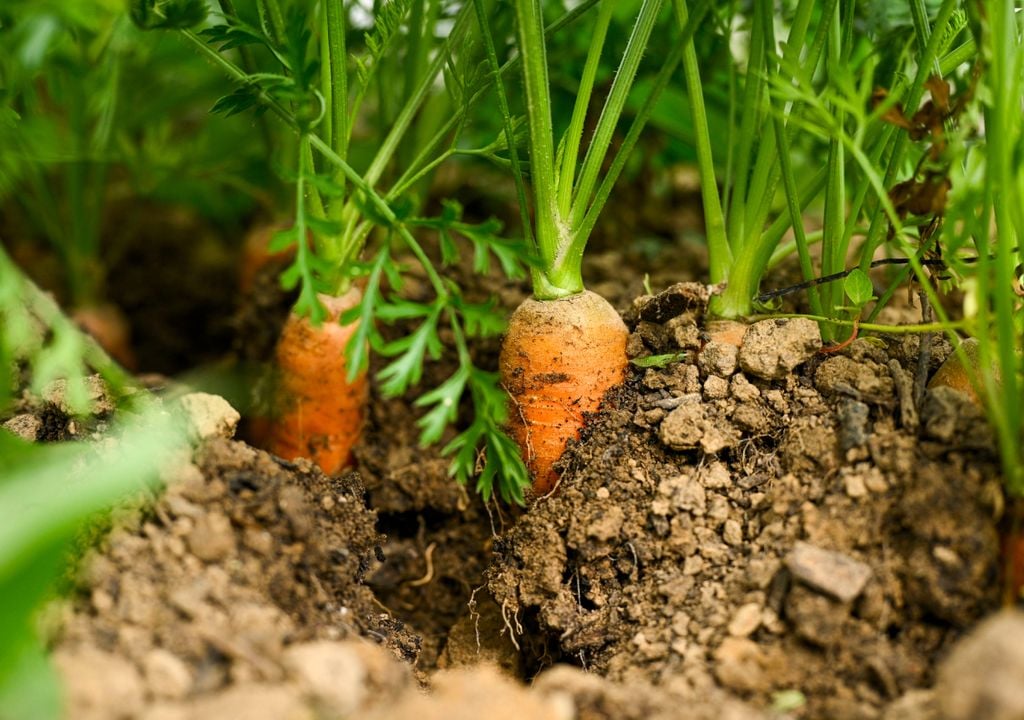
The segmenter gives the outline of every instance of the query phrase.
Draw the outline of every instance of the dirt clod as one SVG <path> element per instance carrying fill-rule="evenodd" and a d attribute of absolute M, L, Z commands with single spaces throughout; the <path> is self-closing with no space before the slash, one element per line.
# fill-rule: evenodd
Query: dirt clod
<path fill-rule="evenodd" d="M 180 399 L 179 403 L 185 413 L 188 430 L 194 441 L 199 442 L 218 437 L 225 438 L 233 437 L 240 418 L 239 413 L 222 397 L 206 393 L 188 393 Z"/>
<path fill-rule="evenodd" d="M 778 380 L 811 358 L 822 346 L 821 334 L 816 323 L 804 318 L 765 320 L 753 324 L 746 330 L 738 356 L 739 364 L 745 372 L 765 380 Z"/>

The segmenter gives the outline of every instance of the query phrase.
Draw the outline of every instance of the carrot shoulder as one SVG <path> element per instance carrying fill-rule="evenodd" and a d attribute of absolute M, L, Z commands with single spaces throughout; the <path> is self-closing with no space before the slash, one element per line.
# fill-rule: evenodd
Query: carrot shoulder
<path fill-rule="evenodd" d="M 526 300 L 511 316 L 499 361 L 502 382 L 510 396 L 509 431 L 518 444 L 534 480 L 533 491 L 539 495 L 548 493 L 557 484 L 558 476 L 553 466 L 562 454 L 569 440 L 576 438 L 584 423 L 584 414 L 597 410 L 606 391 L 625 379 L 627 366 L 626 345 L 629 331 L 609 302 L 589 291 L 551 301 Z"/>
<path fill-rule="evenodd" d="M 305 457 L 317 463 L 326 474 L 334 474 L 351 463 L 352 449 L 358 440 L 364 423 L 369 388 L 363 372 L 352 383 L 348 382 L 345 349 L 359 322 L 346 325 L 339 324 L 340 315 L 361 301 L 361 291 L 354 287 L 340 297 L 320 296 L 329 316 L 316 328 L 307 318 L 291 315 L 284 326 L 276 348 L 277 376 L 275 398 L 275 417 L 269 432 L 268 450 L 285 459 Z"/>

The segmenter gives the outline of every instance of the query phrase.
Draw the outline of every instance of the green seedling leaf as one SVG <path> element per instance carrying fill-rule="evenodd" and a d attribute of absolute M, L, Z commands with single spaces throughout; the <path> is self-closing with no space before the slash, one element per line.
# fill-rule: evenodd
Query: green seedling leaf
<path fill-rule="evenodd" d="M 312 174 L 307 176 L 307 181 L 315 187 L 323 196 L 332 198 L 343 197 L 345 194 L 345 188 L 331 178 L 324 175 L 318 175 Z"/>
<path fill-rule="evenodd" d="M 245 85 L 238 88 L 229 95 L 219 98 L 209 111 L 213 114 L 222 114 L 228 117 L 244 112 L 255 107 L 257 114 L 264 112 L 264 107 L 261 102 L 258 89 L 252 85 Z"/>
<path fill-rule="evenodd" d="M 684 352 L 680 352 L 647 356 L 630 360 L 631 364 L 637 367 L 646 368 L 662 368 L 675 363 L 685 360 L 688 354 Z"/>
<path fill-rule="evenodd" d="M 390 260 L 388 246 L 384 245 L 378 252 L 369 271 L 362 301 L 359 305 L 343 313 L 340 319 L 341 324 L 349 324 L 359 320 L 357 330 L 353 334 L 346 348 L 347 379 L 351 384 L 359 374 L 367 370 L 369 366 L 369 349 L 371 345 L 378 346 L 378 338 L 374 322 L 374 314 L 377 307 L 381 302 L 380 287 L 381 276 Z"/>
<path fill-rule="evenodd" d="M 131 0 L 129 11 L 131 19 L 136 26 L 143 30 L 164 29 L 185 29 L 193 27 L 203 22 L 207 15 L 207 6 L 205 0 Z"/>
<path fill-rule="evenodd" d="M 412 334 L 384 346 L 382 353 L 389 356 L 398 355 L 397 359 L 382 369 L 378 375 L 382 392 L 388 396 L 395 397 L 403 394 L 411 387 L 418 384 L 422 376 L 424 360 L 429 356 L 434 360 L 440 356 L 442 346 L 437 331 L 438 308 Z"/>
<path fill-rule="evenodd" d="M 506 321 L 504 315 L 496 309 L 496 301 L 492 299 L 484 303 L 467 303 L 458 298 L 457 307 L 463 321 L 467 335 L 475 337 L 496 337 L 506 330 Z"/>
<path fill-rule="evenodd" d="M 379 303 L 376 309 L 376 317 L 386 322 L 391 323 L 401 320 L 428 317 L 435 312 L 434 306 L 414 302 L 393 296 L 389 301 Z"/>
<path fill-rule="evenodd" d="M 312 216 L 306 218 L 306 225 L 319 237 L 336 237 L 341 234 L 343 228 L 340 222 Z"/>
<path fill-rule="evenodd" d="M 859 268 L 855 268 L 844 280 L 844 290 L 846 295 L 855 307 L 861 308 L 873 299 L 873 287 L 870 279 L 864 271 Z"/>
<path fill-rule="evenodd" d="M 419 397 L 414 404 L 418 407 L 434 406 L 429 412 L 417 421 L 417 425 L 421 428 L 420 445 L 424 447 L 440 440 L 445 428 L 456 420 L 460 401 L 470 375 L 469 368 L 461 367 L 441 385 L 429 392 Z"/>

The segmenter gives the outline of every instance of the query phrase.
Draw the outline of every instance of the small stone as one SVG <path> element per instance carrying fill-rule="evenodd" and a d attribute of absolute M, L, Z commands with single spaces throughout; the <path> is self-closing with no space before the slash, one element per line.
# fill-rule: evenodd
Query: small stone
<path fill-rule="evenodd" d="M 284 653 L 284 664 L 306 691 L 336 714 L 343 717 L 354 716 L 366 699 L 368 688 L 366 681 L 367 671 L 360 657 L 346 642 L 315 641 L 291 646 Z"/>
<path fill-rule="evenodd" d="M 155 697 L 169 699 L 179 699 L 188 694 L 192 685 L 192 677 L 187 665 L 174 654 L 163 648 L 155 648 L 147 653 L 143 659 L 142 664 L 145 681 L 150 693 Z"/>
<path fill-rule="evenodd" d="M 83 646 L 75 649 L 60 648 L 53 655 L 53 662 L 62 679 L 69 720 L 104 720 L 110 718 L 132 717 L 142 709 L 144 696 L 142 680 L 134 665 L 125 659 L 100 650 L 92 646 Z"/>
<path fill-rule="evenodd" d="M 101 377 L 96 374 L 82 378 L 84 395 L 89 411 L 98 415 L 110 414 L 115 408 L 115 404 L 107 389 Z M 71 387 L 66 379 L 59 379 L 51 382 L 42 390 L 41 395 L 44 400 L 57 406 L 63 413 L 72 414 L 74 410 L 70 401 L 70 393 Z"/>
<path fill-rule="evenodd" d="M 743 540 L 743 533 L 741 524 L 736 519 L 729 519 L 724 522 L 722 536 L 725 543 L 731 546 L 738 546 L 742 544 Z"/>
<path fill-rule="evenodd" d="M 36 416 L 29 413 L 17 415 L 4 422 L 2 427 L 20 438 L 29 442 L 33 442 L 38 439 L 42 426 L 42 421 Z"/>
<path fill-rule="evenodd" d="M 701 572 L 704 566 L 704 562 L 700 555 L 694 555 L 689 557 L 684 561 L 683 572 L 684 575 L 689 576 L 695 575 Z"/>
<path fill-rule="evenodd" d="M 704 487 L 696 480 L 687 475 L 679 475 L 661 482 L 658 489 L 660 495 L 670 498 L 673 506 L 676 510 L 691 512 L 695 515 L 704 515 L 706 506 L 706 493 Z"/>
<path fill-rule="evenodd" d="M 235 553 L 235 535 L 229 518 L 221 512 L 212 512 L 198 518 L 187 539 L 190 551 L 199 559 L 209 562 L 216 562 L 227 558 Z"/>
<path fill-rule="evenodd" d="M 1021 680 L 1024 676 L 1024 613 L 1014 609 L 999 612 L 982 622 L 957 644 L 938 670 L 935 691 L 936 706 L 941 709 L 942 720 L 1019 720 L 1024 717 L 1024 694 L 1021 690 Z"/>
<path fill-rule="evenodd" d="M 697 359 L 698 365 L 706 374 L 727 378 L 733 374 L 737 369 L 739 349 L 734 345 L 729 343 L 709 341 L 700 352 Z"/>
<path fill-rule="evenodd" d="M 736 691 L 745 692 L 757 691 L 765 688 L 768 682 L 766 672 L 767 658 L 759 646 L 754 642 L 746 638 L 727 637 L 714 652 L 715 666 L 715 674 L 719 682 L 725 687 Z"/>
<path fill-rule="evenodd" d="M 699 472 L 698 477 L 705 488 L 712 489 L 725 489 L 732 485 L 729 470 L 725 463 L 717 461 L 704 466 Z"/>
<path fill-rule="evenodd" d="M 735 614 L 729 624 L 727 630 L 730 636 L 743 638 L 748 637 L 754 633 L 760 625 L 762 620 L 762 607 L 757 603 L 749 603 L 740 607 Z"/>
<path fill-rule="evenodd" d="M 847 496 L 854 499 L 859 499 L 865 497 L 868 491 L 864 478 L 858 474 L 853 474 L 844 477 L 844 486 Z"/>
<path fill-rule="evenodd" d="M 729 389 L 729 385 L 728 381 L 717 375 L 709 375 L 705 381 L 703 388 L 703 393 L 706 399 L 725 399 L 728 395 Z"/>
<path fill-rule="evenodd" d="M 587 526 L 587 536 L 602 541 L 607 541 L 617 537 L 623 525 L 625 517 L 624 512 L 620 506 L 616 505 L 611 505 L 599 513 L 597 518 Z"/>
<path fill-rule="evenodd" d="M 815 589 L 844 602 L 850 602 L 862 592 L 872 572 L 869 566 L 844 554 L 826 550 L 804 542 L 797 542 L 793 549 L 785 559 L 786 566 L 796 579 Z"/>
<path fill-rule="evenodd" d="M 739 374 L 734 376 L 730 382 L 730 393 L 738 402 L 750 402 L 760 397 L 760 390 L 755 386 L 743 375 Z"/>
<path fill-rule="evenodd" d="M 743 337 L 743 344 L 738 353 L 739 365 L 744 371 L 766 380 L 776 380 L 784 377 L 798 366 L 811 358 L 823 346 L 817 323 L 805 318 L 766 320 L 755 323 L 748 328 Z"/>
<path fill-rule="evenodd" d="M 233 437 L 240 418 L 239 413 L 221 396 L 198 392 L 188 394 L 180 398 L 179 403 L 185 413 L 189 434 L 193 440 L 199 442 L 218 437 L 229 438 Z"/>
<path fill-rule="evenodd" d="M 597 499 L 604 500 L 610 498 L 610 492 L 607 487 L 602 487 L 597 489 L 596 494 Z"/>
<path fill-rule="evenodd" d="M 231 685 L 224 691 L 200 697 L 189 704 L 188 717 L 192 720 L 223 720 L 227 718 L 245 718 L 245 720 L 312 720 L 316 717 L 311 709 L 303 702 L 299 688 L 291 686 L 262 684 L 244 682 Z"/>

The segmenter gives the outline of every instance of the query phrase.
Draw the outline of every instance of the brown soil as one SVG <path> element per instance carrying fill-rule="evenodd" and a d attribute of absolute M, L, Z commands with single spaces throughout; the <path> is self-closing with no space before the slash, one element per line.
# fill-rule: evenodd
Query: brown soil
<path fill-rule="evenodd" d="M 77 593 L 63 605 L 63 628 L 55 638 L 54 659 L 68 685 L 69 717 L 174 720 L 189 718 L 544 718 L 627 719 L 792 717 L 937 720 L 971 715 L 941 714 L 942 658 L 999 602 L 997 521 L 1002 498 L 990 435 L 978 410 L 954 390 L 936 389 L 913 403 L 918 340 L 861 339 L 839 354 L 821 354 L 803 326 L 770 321 L 760 352 L 744 355 L 712 343 L 680 308 L 642 313 L 631 302 L 643 292 L 643 277 L 616 275 L 636 260 L 632 248 L 588 259 L 589 284 L 627 314 L 631 354 L 682 353 L 684 359 L 660 368 L 634 368 L 565 456 L 559 491 L 524 511 L 485 504 L 447 477 L 447 460 L 434 448 L 420 449 L 409 399 L 375 399 L 355 472 L 328 479 L 305 462 L 285 463 L 232 439 L 213 439 L 169 474 L 167 493 L 119 513 L 113 530 L 82 564 Z M 83 426 L 52 399 L 20 406 L 19 424 L 37 428 L 36 439 L 62 439 L 104 429 L 102 414 Z M 236 344 L 236 356 L 257 364 L 272 348 L 269 331 Z M 696 263 L 685 250 L 650 277 L 659 288 Z M 255 316 L 288 306 L 264 284 Z M 525 295 L 523 284 L 497 285 L 503 304 L 514 305 Z M 497 346 L 489 341 L 476 348 L 481 366 L 494 367 Z M 452 368 L 433 366 L 424 383 L 445 378 Z M 932 370 L 950 349 L 941 342 L 932 351 Z"/>

